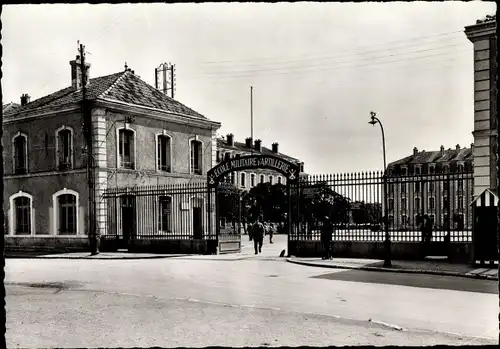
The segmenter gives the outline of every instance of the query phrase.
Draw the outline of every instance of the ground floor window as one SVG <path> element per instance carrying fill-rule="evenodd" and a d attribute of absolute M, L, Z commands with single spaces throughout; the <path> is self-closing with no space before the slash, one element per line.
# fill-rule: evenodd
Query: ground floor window
<path fill-rule="evenodd" d="M 163 196 L 159 198 L 159 212 L 158 216 L 159 224 L 159 231 L 163 233 L 171 232 L 171 223 L 172 219 L 171 216 L 172 210 L 171 212 L 172 202 L 171 197 L 165 196 Z"/>
<path fill-rule="evenodd" d="M 25 196 L 21 196 L 14 199 L 14 233 L 17 235 L 27 235 L 31 234 L 31 199 Z"/>
<path fill-rule="evenodd" d="M 76 208 L 76 196 L 71 194 L 63 194 L 58 197 L 58 202 L 59 208 L 58 212 L 59 216 L 59 225 L 58 230 L 59 234 L 76 234 L 77 230 Z"/>

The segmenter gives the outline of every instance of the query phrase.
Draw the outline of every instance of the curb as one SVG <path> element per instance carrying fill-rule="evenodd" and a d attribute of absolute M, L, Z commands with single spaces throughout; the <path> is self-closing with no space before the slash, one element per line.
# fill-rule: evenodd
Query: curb
<path fill-rule="evenodd" d="M 417 274 L 422 274 L 442 276 L 448 276 L 468 278 L 477 279 L 490 280 L 494 280 L 498 281 L 498 277 L 485 275 L 475 274 L 468 275 L 457 272 L 435 271 L 431 270 L 411 269 L 402 269 L 390 268 L 376 267 L 362 266 L 358 267 L 335 265 L 329 265 L 319 264 L 314 262 L 300 261 L 295 260 L 288 258 L 285 260 L 290 263 L 306 266 L 336 269 L 363 270 L 361 271 L 388 272 L 398 273 Z"/>
<path fill-rule="evenodd" d="M 83 260 L 81 259 L 90 260 L 130 260 L 153 259 L 160 259 L 190 256 L 188 255 L 172 255 L 150 256 L 115 256 L 111 256 L 107 257 L 103 256 L 83 256 L 79 257 L 69 256 L 53 256 L 41 255 L 43 256 L 22 257 L 28 259 L 42 259 L 75 260 Z M 16 257 L 19 258 L 21 257 Z"/>

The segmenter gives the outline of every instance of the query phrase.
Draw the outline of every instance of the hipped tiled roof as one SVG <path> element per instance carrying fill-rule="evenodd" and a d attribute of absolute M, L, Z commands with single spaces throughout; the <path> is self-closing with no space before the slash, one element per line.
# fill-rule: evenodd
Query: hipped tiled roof
<path fill-rule="evenodd" d="M 141 79 L 129 70 L 96 78 L 90 79 L 87 89 L 87 97 L 89 100 L 102 99 L 128 103 L 133 105 L 158 109 L 168 112 L 176 113 L 198 118 L 207 119 L 204 116 L 159 91 Z M 22 107 L 17 108 L 10 113 L 16 115 L 26 112 L 41 111 L 48 108 L 58 107 L 77 103 L 81 101 L 83 96 L 82 90 L 76 90 L 71 87 L 68 87 L 33 101 Z"/>
<path fill-rule="evenodd" d="M 238 151 L 247 153 L 251 153 L 253 149 L 253 153 L 260 153 L 252 148 L 248 148 L 245 143 L 238 142 L 234 141 L 233 146 L 229 146 L 226 139 L 217 138 L 218 148 L 222 148 L 228 150 Z M 265 155 L 272 155 L 280 157 L 288 160 L 292 162 L 299 162 L 299 160 L 295 158 L 289 156 L 278 152 L 277 154 L 270 149 L 263 146 L 262 145 L 260 154 Z"/>
<path fill-rule="evenodd" d="M 486 15 L 486 17 L 482 19 L 478 19 L 476 22 L 476 24 L 480 24 L 490 22 L 496 21 L 496 14 L 492 14 L 494 15 Z"/>
<path fill-rule="evenodd" d="M 3 113 L 7 113 L 11 112 L 16 109 L 20 107 L 20 104 L 14 103 L 13 101 L 2 106 L 3 112 Z"/>
<path fill-rule="evenodd" d="M 443 163 L 457 161 L 467 161 L 473 159 L 473 152 L 471 148 L 463 148 L 458 150 L 454 149 L 443 150 L 443 152 L 439 151 L 423 151 L 419 152 L 415 155 L 408 156 L 402 159 L 393 162 L 388 165 L 388 167 L 393 167 L 399 165 L 419 164 L 438 163 Z"/>

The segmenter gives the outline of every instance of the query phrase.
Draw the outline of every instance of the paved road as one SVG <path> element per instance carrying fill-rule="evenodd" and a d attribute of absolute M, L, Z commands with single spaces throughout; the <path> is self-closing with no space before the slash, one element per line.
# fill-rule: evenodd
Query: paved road
<path fill-rule="evenodd" d="M 241 255 L 205 256 L 144 260 L 38 260 L 8 259 L 6 265 L 7 299 L 7 340 L 10 347 L 85 346 L 194 346 L 222 344 L 232 346 L 255 345 L 375 345 L 495 344 L 498 337 L 498 296 L 490 293 L 428 288 L 428 284 L 417 287 L 406 286 L 407 281 L 401 279 L 391 285 L 390 279 L 362 280 L 367 276 L 352 276 L 354 271 L 321 269 L 290 264 L 276 257 L 286 242 L 282 236 L 276 244 L 264 246 L 262 255 L 253 255 L 252 246 L 248 243 Z M 405 330 L 398 331 L 378 323 L 397 325 Z M 380 278 L 391 278 L 390 273 L 378 273 Z M 49 287 L 26 287 L 35 282 Z"/>

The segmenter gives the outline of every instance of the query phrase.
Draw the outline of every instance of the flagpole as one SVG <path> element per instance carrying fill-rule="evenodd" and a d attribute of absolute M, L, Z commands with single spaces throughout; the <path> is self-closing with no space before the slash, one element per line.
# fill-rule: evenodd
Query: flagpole
<path fill-rule="evenodd" d="M 251 121 L 251 138 L 252 142 L 254 141 L 253 138 L 253 86 L 250 86 L 250 103 Z M 251 149 L 251 153 L 253 154 L 253 144 L 250 145 Z"/>

